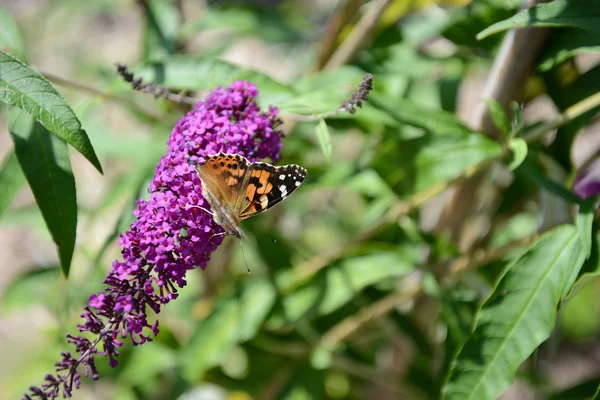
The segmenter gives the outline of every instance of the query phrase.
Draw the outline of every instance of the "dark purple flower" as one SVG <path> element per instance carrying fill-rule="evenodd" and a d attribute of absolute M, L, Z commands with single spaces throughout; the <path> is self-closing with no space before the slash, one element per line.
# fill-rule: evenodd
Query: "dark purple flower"
<path fill-rule="evenodd" d="M 576 176 L 573 186 L 574 191 L 581 199 L 587 199 L 600 193 L 600 160 L 597 160 L 582 172 Z"/>
<path fill-rule="evenodd" d="M 76 358 L 69 353 L 63 353 L 61 361 L 56 364 L 56 375 L 47 375 L 41 388 L 31 387 L 25 398 L 55 399 L 62 390 L 63 396 L 70 397 L 73 387 L 78 388 L 80 383 L 79 364 L 84 366 L 84 375 L 98 379 L 95 361 L 97 355 L 107 356 L 112 367 L 116 366 L 119 347 L 123 346 L 122 338 L 130 337 L 134 345 L 144 344 L 158 334 L 158 321 L 150 322 L 146 312 L 148 308 L 158 314 L 161 306 L 178 297 L 178 289 L 186 285 L 186 272 L 196 267 L 205 268 L 211 254 L 224 238 L 212 234 L 224 231 L 212 219 L 211 215 L 197 207 L 209 207 L 202 197 L 199 179 L 193 166 L 209 155 L 220 152 L 241 154 L 253 162 L 268 157 L 274 161 L 278 161 L 281 142 L 276 109 L 271 107 L 267 113 L 263 113 L 253 100 L 259 94 L 255 86 L 246 82 L 236 82 L 226 89 L 217 88 L 175 125 L 168 142 L 168 153 L 161 159 L 149 188 L 150 200 L 138 200 L 134 215 L 136 219 L 128 231 L 120 236 L 122 260 L 116 260 L 104 281 L 106 287 L 102 293 L 91 295 L 82 315 L 83 323 L 78 325 L 79 331 L 95 333 L 95 338 L 91 340 L 67 334 L 67 342 L 75 346 Z"/>

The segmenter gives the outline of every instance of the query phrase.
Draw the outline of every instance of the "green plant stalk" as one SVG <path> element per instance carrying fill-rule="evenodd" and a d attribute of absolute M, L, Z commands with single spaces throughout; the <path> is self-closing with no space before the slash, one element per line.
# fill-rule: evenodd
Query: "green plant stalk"
<path fill-rule="evenodd" d="M 556 129 L 557 129 L 596 107 L 600 106 L 600 92 L 597 93 L 582 100 L 568 108 L 553 121 L 543 125 L 524 135 L 523 138 L 526 142 L 530 143 L 542 137 L 546 134 Z"/>

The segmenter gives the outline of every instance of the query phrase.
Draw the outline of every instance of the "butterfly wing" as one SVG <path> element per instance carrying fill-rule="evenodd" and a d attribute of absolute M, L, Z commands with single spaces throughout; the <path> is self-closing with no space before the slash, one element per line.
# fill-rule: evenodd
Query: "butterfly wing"
<path fill-rule="evenodd" d="M 236 203 L 236 208 L 239 212 L 239 219 L 244 220 L 259 214 L 271 208 L 286 198 L 303 183 L 306 177 L 306 170 L 298 165 L 293 164 L 282 166 L 274 166 L 266 163 L 259 162 L 250 164 L 242 189 L 240 193 L 240 197 Z"/>
<path fill-rule="evenodd" d="M 228 209 L 234 209 L 240 191 L 243 186 L 245 175 L 250 165 L 247 159 L 240 155 L 219 153 L 219 154 L 207 156 L 206 161 L 197 165 L 196 169 L 202 182 L 203 190 L 207 190 L 212 197 L 217 200 L 222 207 Z"/>

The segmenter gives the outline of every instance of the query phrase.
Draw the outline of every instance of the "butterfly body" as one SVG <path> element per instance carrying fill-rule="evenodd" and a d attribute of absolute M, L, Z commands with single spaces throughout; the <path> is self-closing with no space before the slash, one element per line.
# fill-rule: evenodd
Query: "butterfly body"
<path fill-rule="evenodd" d="M 266 211 L 285 199 L 298 187 L 302 184 L 306 177 L 306 169 L 294 164 L 282 166 L 274 166 L 268 163 L 258 162 L 251 163 L 245 157 L 235 154 L 220 154 L 207 156 L 206 161 L 197 165 L 196 170 L 202 182 L 202 189 L 204 197 L 211 207 L 213 213 L 214 221 L 224 228 L 226 234 L 242 238 L 244 234 L 240 227 L 240 221 L 247 219 Z"/>

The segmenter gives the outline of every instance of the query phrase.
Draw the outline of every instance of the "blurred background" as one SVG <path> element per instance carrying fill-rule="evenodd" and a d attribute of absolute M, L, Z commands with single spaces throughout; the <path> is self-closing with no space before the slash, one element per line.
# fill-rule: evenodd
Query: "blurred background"
<path fill-rule="evenodd" d="M 415 283 L 442 261 L 470 251 L 474 242 L 501 246 L 570 218 L 564 201 L 538 193 L 500 170 L 477 190 L 505 190 L 501 199 L 485 204 L 492 195 L 479 195 L 480 209 L 493 207 L 492 221 L 472 217 L 469 224 L 441 227 L 451 191 L 445 190 L 390 223 L 380 223 L 396 205 L 429 187 L 413 171 L 421 167 L 416 157 L 425 147 L 422 124 L 447 112 L 471 127 L 503 35 L 499 33 L 478 42 L 474 36 L 485 28 L 518 12 L 519 0 L 390 1 L 348 63 L 340 69 L 318 74 L 339 44 L 377 1 L 291 0 L 222 1 L 182 0 L 0 0 L 1 12 L 12 15 L 22 36 L 22 59 L 51 81 L 72 105 L 101 160 L 105 172 L 103 177 L 77 152 L 70 151 L 79 205 L 76 249 L 68 281 L 61 274 L 54 245 L 26 182 L 0 220 L 0 398 L 17 398 L 31 385 L 38 385 L 66 348 L 64 333 L 74 333 L 88 295 L 101 291 L 103 278 L 120 251 L 115 238 L 131 224 L 134 201 L 147 195 L 147 185 L 162 154 L 172 127 L 190 107 L 134 91 L 115 72 L 114 62 L 124 63 L 142 76 L 198 97 L 213 87 L 230 84 L 230 76 L 182 59 L 172 65 L 181 75 L 162 81 L 147 64 L 177 54 L 216 58 L 251 70 L 243 77 L 258 84 L 262 106 L 276 103 L 278 83 L 305 89 L 304 103 L 282 105 L 285 134 L 282 163 L 297 163 L 308 169 L 308 181 L 281 206 L 243 225 L 256 235 L 244 242 L 245 258 L 253 273 L 248 276 L 238 241 L 230 237 L 219 247 L 206 270 L 191 271 L 188 286 L 160 314 L 161 332 L 155 341 L 140 347 L 124 346 L 118 369 L 99 358 L 100 380 L 85 380 L 73 398 L 84 399 L 405 399 L 437 398 L 450 355 L 455 349 L 448 332 L 469 325 L 473 312 L 504 265 L 502 258 L 451 281 L 452 290 L 438 296 L 415 289 Z M 556 333 L 538 353 L 534 368 L 524 368 L 503 399 L 548 399 L 548 388 L 561 391 L 600 375 L 600 300 L 596 283 L 589 285 L 562 310 Z M 551 45 L 561 38 L 551 33 L 521 97 L 525 122 L 551 121 L 558 114 L 561 82 L 552 83 L 551 72 L 559 69 L 593 81 L 600 58 L 592 53 L 571 54 L 570 67 L 558 59 Z M 389 107 L 422 119 L 418 124 L 402 124 L 368 104 L 354 115 L 343 113 L 328 121 L 331 153 L 326 152 L 313 122 L 298 122 L 293 115 L 332 110 L 358 86 L 365 71 L 374 74 L 375 91 L 403 101 Z M 590 123 L 563 152 L 565 163 L 554 165 L 553 176 L 567 176 L 566 164 L 580 166 L 598 152 L 600 131 Z M 6 123 L 0 124 L 0 160 L 13 148 Z"/>

